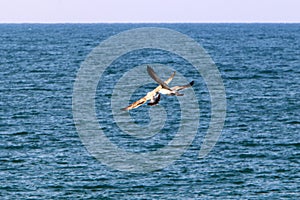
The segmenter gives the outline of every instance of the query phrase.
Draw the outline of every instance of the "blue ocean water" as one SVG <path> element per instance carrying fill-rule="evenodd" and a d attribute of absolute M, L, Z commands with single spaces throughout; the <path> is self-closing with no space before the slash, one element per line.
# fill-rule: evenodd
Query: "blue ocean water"
<path fill-rule="evenodd" d="M 300 199 L 300 193 L 300 130 L 300 24 L 52 24 L 0 24 L 0 31 L 0 157 L 0 199 L 189 199 Z M 185 66 L 180 65 L 185 61 L 164 51 L 145 50 L 125 55 L 114 63 L 105 73 L 102 84 L 97 87 L 96 109 L 97 116 L 109 138 L 121 147 L 134 152 L 153 151 L 167 144 L 178 128 L 177 122 L 178 112 L 174 110 L 163 131 L 164 135 L 153 140 L 140 140 L 128 139 L 114 126 L 109 102 L 111 95 L 111 85 L 128 69 L 137 65 L 153 62 L 170 65 L 191 79 L 195 79 L 194 89 L 199 99 L 201 113 L 199 130 L 192 144 L 180 158 L 167 168 L 149 173 L 126 173 L 107 167 L 92 156 L 82 143 L 74 125 L 72 110 L 72 98 L 74 82 L 79 68 L 88 55 L 100 42 L 120 32 L 139 27 L 163 27 L 173 29 L 191 37 L 204 47 L 216 64 L 221 74 L 226 91 L 227 107 L 227 115 L 222 134 L 213 150 L 204 159 L 199 159 L 197 155 L 210 120 L 210 97 L 204 82 Z M 138 119 L 142 112 L 146 118 L 137 122 L 143 125 L 149 122 L 146 112 L 149 107 L 143 106 L 131 112 L 132 117 Z M 137 90 L 132 97 L 132 102 L 154 86 L 155 84 Z M 161 106 L 178 106 L 176 99 L 161 100 Z"/>

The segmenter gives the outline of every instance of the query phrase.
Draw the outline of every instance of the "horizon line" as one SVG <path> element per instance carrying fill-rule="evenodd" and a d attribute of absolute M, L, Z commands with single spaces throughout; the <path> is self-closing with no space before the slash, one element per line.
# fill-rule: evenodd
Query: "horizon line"
<path fill-rule="evenodd" d="M 20 22 L 13 21 L 9 22 L 11 21 L 1 22 L 0 20 L 0 24 L 242 24 L 240 23 L 247 24 L 299 24 L 300 22 L 300 21 L 101 21 L 88 21 L 84 22 L 78 21 L 71 22 L 71 21 L 52 21 L 47 22 L 31 21 L 18 21 Z"/>

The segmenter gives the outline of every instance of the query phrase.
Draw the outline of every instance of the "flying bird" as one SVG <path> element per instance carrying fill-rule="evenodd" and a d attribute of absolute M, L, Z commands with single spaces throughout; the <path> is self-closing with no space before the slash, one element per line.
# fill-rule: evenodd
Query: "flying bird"
<path fill-rule="evenodd" d="M 160 100 L 161 95 L 159 94 L 165 94 L 171 96 L 182 96 L 184 95 L 178 92 L 178 91 L 191 87 L 194 83 L 194 81 L 193 81 L 186 85 L 180 86 L 175 86 L 170 88 L 168 85 L 173 79 L 175 75 L 176 72 L 172 72 L 174 73 L 165 81 L 162 81 L 152 68 L 149 66 L 147 66 L 147 71 L 151 78 L 156 81 L 159 85 L 153 90 L 147 93 L 147 95 L 135 102 L 126 107 L 121 109 L 122 110 L 127 111 L 138 107 L 150 100 L 148 104 L 149 106 L 153 106 L 158 104 Z"/>
<path fill-rule="evenodd" d="M 180 86 L 176 86 L 169 88 L 168 83 L 163 82 L 158 76 L 153 69 L 149 66 L 147 66 L 147 71 L 151 78 L 156 81 L 156 82 L 162 86 L 162 87 L 159 91 L 159 93 L 164 94 L 171 96 L 183 96 L 183 94 L 177 92 L 184 89 L 187 88 L 191 87 L 194 83 L 194 81 L 193 81 L 186 85 Z"/>

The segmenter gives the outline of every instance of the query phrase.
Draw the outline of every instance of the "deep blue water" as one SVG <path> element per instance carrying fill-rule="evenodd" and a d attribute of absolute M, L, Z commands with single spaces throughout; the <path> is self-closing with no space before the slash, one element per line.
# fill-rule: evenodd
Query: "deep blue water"
<path fill-rule="evenodd" d="M 300 193 L 300 24 L 59 24 L 53 25 L 31 24 L 0 24 L 0 31 L 0 156 L 0 199 L 7 199 L 180 199 L 300 199 Z M 116 61 L 105 73 L 102 83 L 107 83 L 97 87 L 96 109 L 98 119 L 110 139 L 121 147 L 137 152 L 152 151 L 167 144 L 174 135 L 174 130 L 178 130 L 176 110 L 170 115 L 162 137 L 154 137 L 154 141 L 129 139 L 115 127 L 110 111 L 111 84 L 127 70 L 137 65 L 153 62 L 170 65 L 188 77 L 196 80 L 194 88 L 199 101 L 201 113 L 198 132 L 192 144 L 180 158 L 165 169 L 148 173 L 131 173 L 121 172 L 106 166 L 92 156 L 82 143 L 73 122 L 72 105 L 73 84 L 80 66 L 90 52 L 102 41 L 122 31 L 145 26 L 170 28 L 187 35 L 203 46 L 215 62 L 221 74 L 226 91 L 227 113 L 224 128 L 218 142 L 212 151 L 204 159 L 199 159 L 197 155 L 210 120 L 210 97 L 204 82 L 182 65 L 183 60 L 161 51 L 151 50 L 131 53 Z M 148 106 L 143 106 L 131 112 L 132 117 L 138 120 L 138 116 L 147 111 Z M 152 84 L 139 89 L 132 97 L 132 102 L 147 90 L 156 86 Z M 175 98 L 169 101 L 161 100 L 161 106 L 179 106 Z M 145 119 L 138 122 L 145 126 L 149 120 L 145 114 Z"/>

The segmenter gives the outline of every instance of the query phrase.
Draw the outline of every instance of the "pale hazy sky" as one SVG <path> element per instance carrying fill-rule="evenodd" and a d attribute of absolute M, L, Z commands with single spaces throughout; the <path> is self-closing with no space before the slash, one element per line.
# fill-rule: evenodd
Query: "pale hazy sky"
<path fill-rule="evenodd" d="M 81 23 L 110 22 L 296 22 L 300 23 L 300 0 L 0 0 L 0 23 L 21 23 L 25 22 L 40 23 L 66 23 L 64 22 Z"/>

